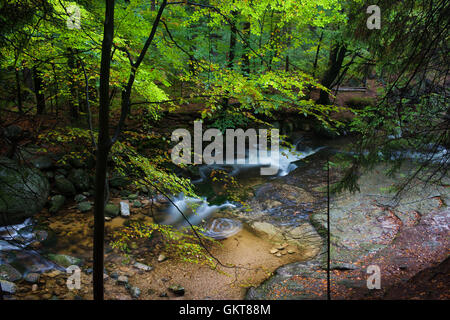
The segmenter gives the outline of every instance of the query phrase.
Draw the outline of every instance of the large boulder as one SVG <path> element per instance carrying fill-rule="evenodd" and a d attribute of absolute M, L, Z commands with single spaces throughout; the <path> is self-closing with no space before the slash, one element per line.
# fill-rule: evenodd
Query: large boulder
<path fill-rule="evenodd" d="M 81 191 L 85 191 L 89 189 L 90 185 L 89 184 L 90 181 L 89 176 L 85 170 L 81 169 L 73 169 L 70 173 L 68 177 L 69 180 L 73 183 L 77 190 Z"/>
<path fill-rule="evenodd" d="M 50 188 L 47 178 L 35 169 L 24 166 L 8 158 L 0 157 L 0 225 L 4 225 L 17 224 L 22 222 L 27 218 L 32 216 L 42 210 L 49 196 Z"/>
<path fill-rule="evenodd" d="M 74 195 L 76 192 L 75 186 L 73 184 L 70 180 L 61 175 L 55 177 L 55 187 L 57 190 L 63 194 L 68 195 Z"/>

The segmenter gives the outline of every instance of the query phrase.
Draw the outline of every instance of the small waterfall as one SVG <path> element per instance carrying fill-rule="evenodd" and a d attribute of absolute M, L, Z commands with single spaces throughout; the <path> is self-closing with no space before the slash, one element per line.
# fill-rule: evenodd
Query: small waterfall
<path fill-rule="evenodd" d="M 288 148 L 281 147 L 278 152 L 278 156 L 272 156 L 272 151 L 268 151 L 266 156 L 258 155 L 256 163 L 249 163 L 248 150 L 245 159 L 245 164 L 231 163 L 220 164 L 204 165 L 199 168 L 200 179 L 193 181 L 193 183 L 199 183 L 207 181 L 209 175 L 212 170 L 221 170 L 228 171 L 231 176 L 237 176 L 242 173 L 252 170 L 258 169 L 262 167 L 272 167 L 277 168 L 277 176 L 285 176 L 297 168 L 297 166 L 294 162 L 301 160 L 315 153 L 324 148 L 324 147 L 313 148 L 305 147 L 301 150 L 296 150 L 294 151 Z M 298 149 L 298 143 L 296 148 Z"/>
<path fill-rule="evenodd" d="M 201 199 L 189 197 L 185 197 L 183 194 L 173 200 L 174 205 L 171 204 L 167 210 L 166 214 L 164 218 L 161 222 L 163 224 L 168 224 L 173 225 L 179 227 L 185 227 L 190 225 L 188 223 L 178 210 L 180 210 L 189 221 L 192 225 L 196 225 L 200 223 L 205 219 L 209 217 L 213 214 L 225 208 L 231 207 L 235 207 L 234 205 L 228 202 L 221 205 L 209 205 L 205 198 Z"/>

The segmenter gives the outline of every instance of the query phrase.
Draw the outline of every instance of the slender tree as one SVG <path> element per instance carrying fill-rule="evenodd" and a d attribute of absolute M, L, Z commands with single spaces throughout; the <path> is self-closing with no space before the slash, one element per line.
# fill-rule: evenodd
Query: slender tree
<path fill-rule="evenodd" d="M 105 185 L 107 169 L 107 159 L 111 144 L 109 133 L 109 99 L 111 51 L 113 41 L 114 27 L 114 0 L 106 0 L 106 5 L 102 48 L 100 74 L 100 93 L 99 112 L 98 116 L 99 120 L 99 131 L 97 149 L 95 188 L 94 223 L 94 250 L 93 254 L 94 266 L 93 270 L 94 300 L 103 300 L 104 296 L 103 278 L 104 260 L 104 218 L 105 196 Z"/>

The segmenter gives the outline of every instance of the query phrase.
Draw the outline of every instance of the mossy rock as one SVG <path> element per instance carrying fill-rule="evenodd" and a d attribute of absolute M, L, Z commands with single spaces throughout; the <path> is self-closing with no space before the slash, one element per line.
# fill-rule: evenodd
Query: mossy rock
<path fill-rule="evenodd" d="M 50 190 L 48 179 L 39 171 L 35 169 L 20 165 L 17 162 L 7 158 L 1 157 L 0 160 L 0 215 L 6 219 L 0 219 L 0 225 L 5 225 L 21 223 L 27 218 L 41 211 L 46 203 Z"/>

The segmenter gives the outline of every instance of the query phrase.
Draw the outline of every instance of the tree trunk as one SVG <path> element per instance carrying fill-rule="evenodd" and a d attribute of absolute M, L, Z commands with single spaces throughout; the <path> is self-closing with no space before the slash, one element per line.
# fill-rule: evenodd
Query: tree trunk
<path fill-rule="evenodd" d="M 231 26 L 230 38 L 229 47 L 229 53 L 228 64 L 228 68 L 232 69 L 234 64 L 233 63 L 234 57 L 235 59 L 236 40 L 236 33 L 237 31 L 233 20 L 233 24 Z"/>
<path fill-rule="evenodd" d="M 334 82 L 338 76 L 340 72 L 344 58 L 345 58 L 345 54 L 347 50 L 344 44 L 336 44 L 331 48 L 328 68 L 321 82 L 321 84 L 330 90 Z M 329 93 L 321 89 L 320 93 L 320 97 L 316 103 L 324 105 L 330 104 Z"/>
<path fill-rule="evenodd" d="M 106 6 L 102 48 L 100 75 L 100 92 L 99 115 L 99 133 L 97 147 L 95 187 L 94 222 L 94 250 L 93 255 L 94 265 L 93 272 L 94 294 L 94 300 L 103 300 L 104 296 L 103 275 L 104 271 L 104 218 L 105 196 L 105 185 L 107 169 L 107 159 L 111 144 L 109 133 L 109 88 L 110 70 L 111 50 L 113 38 L 114 26 L 114 0 L 106 0 Z"/>
<path fill-rule="evenodd" d="M 20 80 L 18 68 L 15 67 L 15 75 L 16 85 L 17 97 L 17 101 L 18 109 L 21 114 L 23 113 L 23 107 L 21 89 Z"/>
<path fill-rule="evenodd" d="M 42 79 L 36 67 L 33 67 L 33 76 L 34 90 L 36 98 L 37 108 L 37 114 L 42 115 L 45 111 L 45 97 L 43 93 Z"/>
<path fill-rule="evenodd" d="M 245 21 L 243 28 L 243 32 L 246 38 L 246 43 L 244 44 L 243 61 L 243 69 L 242 69 L 245 75 L 248 76 L 250 75 L 250 61 L 249 57 L 250 45 L 250 29 L 251 25 L 249 21 Z"/>
<path fill-rule="evenodd" d="M 75 82 L 75 76 L 76 72 L 73 71 L 76 70 L 75 64 L 74 53 L 72 48 L 68 48 L 68 66 L 70 71 L 68 74 L 69 78 L 67 79 L 70 84 L 69 87 L 70 92 L 69 101 L 70 114 L 73 120 L 74 119 L 78 119 L 79 115 L 78 105 L 75 101 L 77 100 L 77 92 Z"/>

